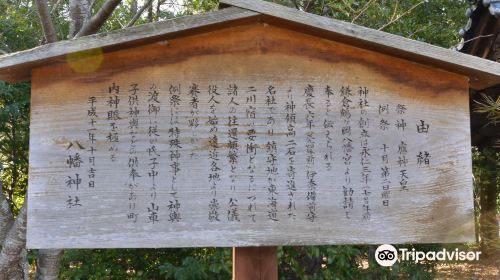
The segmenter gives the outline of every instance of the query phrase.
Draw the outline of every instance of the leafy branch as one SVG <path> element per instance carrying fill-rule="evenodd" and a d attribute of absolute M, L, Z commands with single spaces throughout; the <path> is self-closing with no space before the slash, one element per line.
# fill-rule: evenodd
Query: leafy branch
<path fill-rule="evenodd" d="M 394 17 L 388 22 L 378 29 L 379 30 L 383 30 L 389 26 L 396 22 L 401 18 L 409 14 L 415 9 L 419 6 L 426 2 L 424 0 L 414 5 L 406 11 L 396 17 Z"/>
<path fill-rule="evenodd" d="M 474 112 L 487 114 L 486 115 L 489 120 L 490 120 L 488 124 L 492 124 L 495 125 L 499 123 L 500 123 L 500 96 L 495 100 L 490 96 L 487 95 L 483 93 L 481 93 L 481 100 L 473 100 L 476 104 L 475 109 L 474 107 Z"/>

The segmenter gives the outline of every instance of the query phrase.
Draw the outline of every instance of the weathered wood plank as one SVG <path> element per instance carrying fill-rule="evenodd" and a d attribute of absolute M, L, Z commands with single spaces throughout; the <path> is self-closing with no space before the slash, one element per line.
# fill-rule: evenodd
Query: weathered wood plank
<path fill-rule="evenodd" d="M 500 83 L 500 63 L 483 59 L 473 56 L 410 39 L 346 22 L 304 12 L 277 4 L 265 1 L 221 0 L 219 3 L 251 10 L 299 25 L 293 30 L 300 30 L 300 26 L 304 28 L 311 27 L 316 28 L 324 32 L 323 36 L 333 37 L 342 42 L 406 59 L 468 76 L 470 80 L 471 88 L 478 89 L 486 88 Z"/>
<path fill-rule="evenodd" d="M 52 65 L 36 69 L 33 73 L 27 244 L 31 248 L 254 246 L 355 243 L 460 242 L 474 240 L 468 95 L 468 85 L 466 77 L 282 28 L 260 22 L 171 40 L 166 44 L 152 44 L 104 54 L 101 60 L 82 59 L 74 63 Z M 88 66 L 97 62 L 101 63 L 93 73 Z M 193 83 L 199 90 L 194 99 Z M 89 177 L 92 168 L 96 169 L 94 177 Z M 346 95 L 348 86 L 353 96 Z M 155 187 L 150 174 L 155 174 Z"/>
<path fill-rule="evenodd" d="M 105 33 L 81 37 L 76 39 L 63 41 L 44 45 L 28 50 L 0 56 L 0 79 L 10 82 L 17 82 L 30 80 L 32 69 L 41 66 L 58 62 L 63 62 L 67 60 L 67 55 L 82 52 L 84 56 L 86 51 L 97 49 L 101 51 L 106 51 L 133 46 L 142 45 L 156 41 L 162 41 L 168 39 L 170 35 L 189 32 L 201 32 L 220 27 L 223 24 L 237 24 L 248 20 L 259 14 L 248 10 L 233 7 L 227 10 L 223 10 L 197 15 L 181 17 L 165 21 L 146 24 Z"/>

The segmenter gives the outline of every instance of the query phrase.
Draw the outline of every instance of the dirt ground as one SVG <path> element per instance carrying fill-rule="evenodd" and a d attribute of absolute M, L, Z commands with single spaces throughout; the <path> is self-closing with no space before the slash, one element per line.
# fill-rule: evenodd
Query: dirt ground
<path fill-rule="evenodd" d="M 488 260 L 480 260 L 479 262 L 475 263 L 470 262 L 466 263 L 442 264 L 439 264 L 437 268 L 437 274 L 435 279 L 447 279 L 460 280 L 464 279 L 493 280 L 500 280 L 500 259 L 490 259 Z"/>

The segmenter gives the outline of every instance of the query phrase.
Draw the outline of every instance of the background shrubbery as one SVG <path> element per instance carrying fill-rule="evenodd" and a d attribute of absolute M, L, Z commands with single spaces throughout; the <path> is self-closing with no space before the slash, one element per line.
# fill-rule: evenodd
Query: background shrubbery
<path fill-rule="evenodd" d="M 60 279 L 231 279 L 232 250 L 228 248 L 197 248 L 193 249 L 131 249 L 65 250 L 61 262 Z M 403 1 L 331 0 L 327 1 L 274 1 L 294 7 L 294 2 L 307 11 L 352 22 L 445 47 L 453 47 L 458 41 L 457 30 L 465 25 L 466 19 L 464 15 L 467 4 L 465 0 L 450 0 L 428 1 L 407 0 Z M 417 264 L 409 262 L 397 263 L 390 269 L 376 265 L 373 256 L 376 246 L 342 246 L 279 247 L 279 274 L 281 279 L 394 279 L 399 276 L 408 279 L 432 279 L 436 269 L 436 262 Z M 0 161 L 2 165 L 1 179 L 4 193 L 15 215 L 24 202 L 27 185 L 30 83 L 8 84 L 0 81 Z M 34 47 L 43 42 L 43 34 L 32 1 L 24 0 L 2 0 L 0 6 L 0 51 L 7 53 Z M 203 12 L 217 7 L 217 0 L 186 0 L 183 5 L 176 5 L 176 1 L 162 1 L 161 10 L 151 9 L 137 23 L 167 19 L 176 16 Z M 481 183 L 485 181 L 498 188 L 499 152 L 494 150 L 474 150 L 475 201 L 479 201 Z M 121 4 L 100 31 L 107 31 L 120 28 L 131 19 L 138 4 L 138 0 L 126 0 Z M 68 31 L 68 0 L 50 2 L 52 13 L 60 39 L 66 38 Z M 410 248 L 414 246 L 419 250 L 440 250 L 443 245 L 403 245 Z M 29 256 L 31 267 L 35 267 L 37 251 L 30 251 Z M 98 9 L 103 1 L 97 0 L 94 9 Z M 458 245 L 468 249 L 468 244 Z M 305 2 L 313 4 L 305 7 Z M 479 219 L 475 220 L 479 229 Z"/>

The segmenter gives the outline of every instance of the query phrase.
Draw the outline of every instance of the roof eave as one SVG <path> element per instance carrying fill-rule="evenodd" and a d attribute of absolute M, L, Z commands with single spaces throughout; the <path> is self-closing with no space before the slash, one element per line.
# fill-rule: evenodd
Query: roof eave
<path fill-rule="evenodd" d="M 466 76 L 470 78 L 470 86 L 474 89 L 483 89 L 500 83 L 500 63 L 494 62 L 416 41 L 399 36 L 345 22 L 307 13 L 294 9 L 268 2 L 260 1 L 228 0 L 220 0 L 221 6 L 231 6 L 214 12 L 198 15 L 178 18 L 163 22 L 154 23 L 97 35 L 89 36 L 42 46 L 29 50 L 0 57 L 0 78 L 12 82 L 30 79 L 31 69 L 45 64 L 64 60 L 65 55 L 91 49 L 100 48 L 104 51 L 112 50 L 164 40 L 174 37 L 178 34 L 188 34 L 216 29 L 226 24 L 242 23 L 253 21 L 257 18 L 261 18 L 267 21 L 303 32 L 349 44 L 358 47 L 375 51 Z"/>
<path fill-rule="evenodd" d="M 76 39 L 61 41 L 54 43 L 39 46 L 35 48 L 5 55 L 0 56 L 0 80 L 4 80 L 11 83 L 31 80 L 31 69 L 52 63 L 65 61 L 67 55 L 81 52 L 89 50 L 99 49 L 106 52 L 129 47 L 143 45 L 148 43 L 167 40 L 180 35 L 193 34 L 214 30 L 225 24 L 242 24 L 246 22 L 254 21 L 260 14 L 249 10 L 233 7 L 227 9 L 196 15 L 181 17 L 165 21 L 140 25 L 133 27 L 110 32 L 81 37 Z"/>
<path fill-rule="evenodd" d="M 350 23 L 308 13 L 269 2 L 259 1 L 231 0 L 220 0 L 221 5 L 237 7 L 250 10 L 294 24 L 316 29 L 339 41 L 363 48 L 372 50 L 419 63 L 439 68 L 469 77 L 470 81 L 470 87 L 477 90 L 500 84 L 500 63 L 498 63 L 425 43 L 409 39 L 381 31 L 371 29 Z"/>

